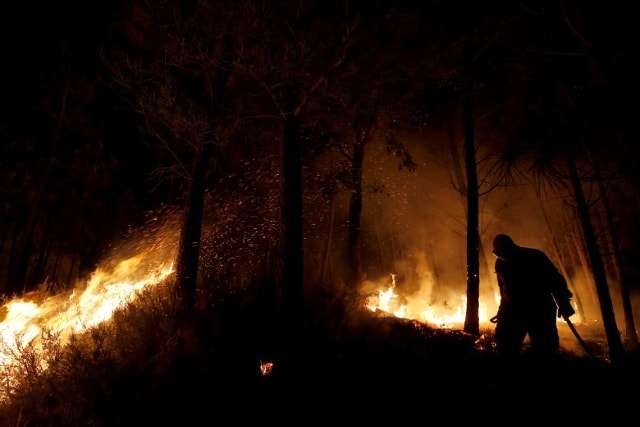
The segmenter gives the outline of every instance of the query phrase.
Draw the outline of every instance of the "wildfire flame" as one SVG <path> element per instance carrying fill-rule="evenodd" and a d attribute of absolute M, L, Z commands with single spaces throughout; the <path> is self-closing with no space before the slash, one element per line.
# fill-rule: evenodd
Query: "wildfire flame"
<path fill-rule="evenodd" d="M 95 271 L 87 282 L 83 291 L 74 290 L 63 294 L 49 296 L 36 303 L 38 292 L 33 292 L 22 298 L 16 298 L 3 305 L 6 315 L 0 325 L 0 373 L 13 372 L 12 368 L 17 362 L 14 358 L 20 348 L 30 345 L 41 355 L 43 350 L 39 340 L 45 332 L 58 334 L 62 344 L 66 343 L 72 334 L 85 332 L 90 328 L 110 319 L 116 310 L 132 300 L 136 294 L 148 287 L 163 282 L 173 271 L 173 263 L 157 265 L 154 269 L 144 262 L 145 252 L 119 262 L 111 271 L 100 268 Z M 44 358 L 40 360 L 44 370 Z"/>
<path fill-rule="evenodd" d="M 466 313 L 466 295 L 459 295 L 455 300 L 458 304 L 451 304 L 445 300 L 440 304 L 433 303 L 434 298 L 427 298 L 423 295 L 433 295 L 428 292 L 422 295 L 405 296 L 397 292 L 396 284 L 397 274 L 391 274 L 391 283 L 385 280 L 375 285 L 379 290 L 368 295 L 365 302 L 366 308 L 377 313 L 405 319 L 416 320 L 422 323 L 429 324 L 442 329 L 450 329 L 459 328 L 464 325 Z M 488 330 L 493 329 L 490 319 L 496 312 L 500 298 L 497 292 L 493 294 L 494 302 L 487 296 L 480 299 L 478 316 L 481 327 Z M 584 351 L 578 344 L 573 334 L 563 319 L 557 318 L 558 328 L 561 341 L 561 346 L 565 349 L 580 353 Z M 597 323 L 587 324 L 582 316 L 576 312 L 572 319 L 573 326 L 580 326 L 581 332 L 596 340 L 602 340 L 600 328 Z M 422 284 L 425 288 L 433 287 L 433 283 L 427 281 Z M 454 300 L 455 296 L 450 296 L 450 300 Z"/>
<path fill-rule="evenodd" d="M 397 275 L 391 272 L 391 283 L 388 287 L 378 290 L 377 294 L 370 295 L 365 302 L 366 307 L 372 311 L 387 313 L 396 317 L 416 320 L 434 325 L 440 328 L 451 328 L 464 323 L 466 312 L 466 298 L 461 296 L 458 304 L 452 305 L 445 301 L 440 305 L 435 305 L 418 297 L 414 298 L 403 298 L 407 303 L 401 303 L 400 295 L 396 291 L 396 285 Z M 480 300 L 479 311 L 479 316 L 481 323 L 488 323 L 489 316 L 486 308 L 487 304 Z"/>
<path fill-rule="evenodd" d="M 176 239 L 165 239 L 162 235 L 155 241 L 147 242 L 143 250 L 118 262 L 112 262 L 116 266 L 97 268 L 84 285 L 70 291 L 54 295 L 43 296 L 39 291 L 32 292 L 21 298 L 15 298 L 3 304 L 4 319 L 0 323 L 0 373 L 7 385 L 18 381 L 11 377 L 20 363 L 15 358 L 25 346 L 30 346 L 40 356 L 40 365 L 46 369 L 42 340 L 45 334 L 55 334 L 63 345 L 75 334 L 82 333 L 99 324 L 110 320 L 116 310 L 131 301 L 143 290 L 163 282 L 174 272 L 173 263 L 166 261 L 175 259 L 175 248 L 165 244 Z M 385 283 L 376 285 L 379 289 L 376 294 L 368 297 L 365 304 L 368 309 L 402 318 L 413 319 L 442 328 L 450 328 L 465 323 L 466 300 L 463 295 L 456 297 L 456 305 L 445 302 L 438 307 L 432 301 L 418 296 L 412 298 L 402 297 L 396 292 L 396 274 L 391 274 L 391 284 Z M 487 321 L 495 313 L 490 302 L 480 300 L 479 316 L 481 324 Z M 270 375 L 274 367 L 273 362 L 260 360 L 259 366 L 262 375 Z M 7 398 L 0 393 L 0 400 Z M 496 302 L 499 296 L 494 295 Z"/>

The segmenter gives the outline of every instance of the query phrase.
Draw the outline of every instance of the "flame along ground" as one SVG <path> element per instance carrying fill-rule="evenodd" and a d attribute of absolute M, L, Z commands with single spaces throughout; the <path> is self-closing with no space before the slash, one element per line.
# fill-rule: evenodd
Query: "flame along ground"
<path fill-rule="evenodd" d="M 41 337 L 46 333 L 58 335 L 64 345 L 72 334 L 81 333 L 103 322 L 109 321 L 116 310 L 134 299 L 138 293 L 146 288 L 160 283 L 173 273 L 173 263 L 165 261 L 174 259 L 170 250 L 163 250 L 162 245 L 148 246 L 134 255 L 120 261 L 113 259 L 103 265 L 113 266 L 97 268 L 82 288 L 55 295 L 43 296 L 36 292 L 6 302 L 3 307 L 5 315 L 0 325 L 0 373 L 15 372 L 11 368 L 18 362 L 12 357 L 29 344 L 40 355 L 44 350 L 39 344 Z M 409 303 L 401 304 L 396 289 L 396 274 L 391 274 L 391 284 L 377 284 L 379 291 L 367 298 L 366 305 L 371 311 L 381 311 L 398 317 L 416 320 L 443 328 L 459 327 L 464 321 L 466 302 L 462 295 L 456 305 L 444 304 L 439 308 L 418 298 L 405 299 Z M 488 326 L 488 320 L 494 313 L 488 313 L 481 300 L 479 316 L 481 323 Z M 270 361 L 260 361 L 259 365 L 262 375 L 269 375 L 274 364 Z M 563 345 L 571 348 L 571 340 L 567 341 L 566 329 L 559 328 L 564 336 Z M 44 370 L 45 356 L 41 358 Z M 11 377 L 4 380 L 11 381 Z"/>
<path fill-rule="evenodd" d="M 6 314 L 0 325 L 0 372 L 14 372 L 11 368 L 17 362 L 12 356 L 30 344 L 38 354 L 42 354 L 43 349 L 39 342 L 44 333 L 59 335 L 62 344 L 66 343 L 72 334 L 84 332 L 96 325 L 109 320 L 117 309 L 133 299 L 137 293 L 150 286 L 160 283 L 173 272 L 173 263 L 150 266 L 145 260 L 148 253 L 144 252 L 137 255 L 118 262 L 111 271 L 99 268 L 94 271 L 83 290 L 76 289 L 62 294 L 49 296 L 42 298 L 37 290 L 21 298 L 16 298 L 5 303 L 3 307 Z"/>
<path fill-rule="evenodd" d="M 466 312 L 466 295 L 460 295 L 456 305 L 445 302 L 441 304 L 430 303 L 424 297 L 418 296 L 407 297 L 397 294 L 396 280 L 397 275 L 392 272 L 390 284 L 387 280 L 375 285 L 379 291 L 367 294 L 365 305 L 369 310 L 404 319 L 416 320 L 434 327 L 445 329 L 461 329 L 464 324 Z M 604 337 L 602 327 L 597 321 L 586 322 L 577 312 L 571 319 L 572 323 L 584 339 L 604 346 Z M 566 351 L 585 355 L 585 351 L 565 321 L 559 318 L 557 322 L 561 348 Z M 499 301 L 499 295 L 495 294 L 494 301 L 487 301 L 486 298 L 479 301 L 479 319 L 481 331 L 489 332 L 493 330 L 494 326 L 489 320 L 495 315 Z M 529 342 L 527 336 L 525 343 Z"/>
<path fill-rule="evenodd" d="M 427 301 L 419 296 L 409 298 L 401 298 L 397 293 L 396 283 L 397 275 L 393 273 L 390 276 L 392 283 L 379 286 L 380 290 L 368 296 L 365 303 L 368 309 L 375 311 L 381 311 L 397 317 L 416 320 L 441 328 L 453 328 L 463 324 L 464 322 L 466 310 L 466 299 L 464 295 L 460 296 L 456 304 L 452 304 L 445 302 L 439 305 L 434 304 Z M 482 323 L 488 323 L 488 319 L 494 314 L 486 307 L 490 305 L 480 301 L 479 308 L 479 317 Z M 497 300 L 494 306 L 497 306 Z M 403 303 L 399 301 L 403 299 Z"/>

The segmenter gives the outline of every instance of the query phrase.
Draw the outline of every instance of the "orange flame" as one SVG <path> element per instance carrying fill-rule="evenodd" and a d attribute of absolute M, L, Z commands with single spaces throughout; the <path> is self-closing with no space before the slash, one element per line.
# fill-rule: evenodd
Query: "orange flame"
<path fill-rule="evenodd" d="M 23 298 L 17 298 L 4 304 L 6 315 L 0 325 L 0 372 L 13 372 L 12 368 L 18 362 L 13 358 L 20 348 L 30 345 L 41 354 L 43 350 L 39 340 L 44 332 L 59 334 L 62 344 L 67 343 L 71 334 L 84 332 L 90 328 L 110 319 L 115 311 L 132 300 L 137 293 L 150 286 L 156 285 L 166 279 L 173 271 L 173 263 L 159 265 L 155 269 L 143 264 L 144 253 L 119 262 L 111 272 L 99 268 L 91 276 L 82 292 L 75 290 L 63 294 L 46 297 L 39 303 Z M 41 363 L 46 370 L 43 357 Z"/>
<path fill-rule="evenodd" d="M 451 328 L 464 323 L 466 308 L 466 296 L 460 296 L 457 305 L 451 305 L 447 301 L 443 301 L 442 305 L 436 305 L 427 301 L 419 296 L 413 297 L 406 297 L 400 298 L 400 295 L 396 293 L 396 281 L 397 275 L 392 273 L 391 276 L 391 284 L 385 289 L 380 289 L 376 294 L 368 296 L 365 303 L 366 307 L 375 312 L 383 312 L 401 318 L 417 320 L 421 322 L 432 324 L 440 328 Z M 479 308 L 479 317 L 481 323 L 489 323 L 489 318 L 495 313 L 489 313 L 487 309 L 488 304 L 484 301 L 480 301 Z M 497 302 L 498 296 L 494 296 Z M 401 300 L 406 303 L 400 303 Z"/>
<path fill-rule="evenodd" d="M 271 374 L 272 370 L 273 370 L 274 364 L 273 362 L 264 362 L 260 359 L 259 365 L 261 374 L 264 376 Z"/>

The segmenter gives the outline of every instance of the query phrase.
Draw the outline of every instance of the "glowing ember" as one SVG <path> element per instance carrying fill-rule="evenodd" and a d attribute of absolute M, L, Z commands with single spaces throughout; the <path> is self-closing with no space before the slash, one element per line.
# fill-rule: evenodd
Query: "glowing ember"
<path fill-rule="evenodd" d="M 272 371 L 274 364 L 271 362 L 264 362 L 261 360 L 259 365 L 261 374 L 264 376 L 269 375 Z"/>

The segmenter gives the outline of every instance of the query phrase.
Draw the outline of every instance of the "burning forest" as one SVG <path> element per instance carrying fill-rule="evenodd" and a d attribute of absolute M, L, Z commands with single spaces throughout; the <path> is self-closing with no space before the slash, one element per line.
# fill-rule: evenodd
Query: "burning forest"
<path fill-rule="evenodd" d="M 3 378 L 0 394 L 9 420 L 21 419 L 23 412 L 67 425 L 85 424 L 98 419 L 104 425 L 116 425 L 123 416 L 133 425 L 149 410 L 159 419 L 185 416 L 182 408 L 193 408 L 187 418 L 206 417 L 207 399 L 219 400 L 222 389 L 227 399 L 249 399 L 265 408 L 297 386 L 315 391 L 342 383 L 365 393 L 381 388 L 403 387 L 408 378 L 419 379 L 445 394 L 455 393 L 459 384 L 481 383 L 498 393 L 501 389 L 494 350 L 492 317 L 496 314 L 499 299 L 488 241 L 494 233 L 508 228 L 520 241 L 547 249 L 563 268 L 574 295 L 573 329 L 558 318 L 564 364 L 573 381 L 581 383 L 597 380 L 603 389 L 621 380 L 608 372 L 608 347 L 593 286 L 584 267 L 584 254 L 578 251 L 570 212 L 556 195 L 541 197 L 532 186 L 486 195 L 481 215 L 486 226 L 481 239 L 480 289 L 478 309 L 479 334 L 464 332 L 467 302 L 465 260 L 464 205 L 448 183 L 447 171 L 427 166 L 432 157 L 416 148 L 413 153 L 420 166 L 407 177 L 393 172 L 396 162 L 383 154 L 384 146 L 371 146 L 372 160 L 364 170 L 364 182 L 376 183 L 367 193 L 367 209 L 362 211 L 362 279 L 357 290 L 356 306 L 348 304 L 345 264 L 348 229 L 339 224 L 348 224 L 349 191 L 336 194 L 330 203 L 313 191 L 315 169 L 306 172 L 311 196 L 305 199 L 305 297 L 310 320 L 296 340 L 288 336 L 279 314 L 281 287 L 271 279 L 277 270 L 278 212 L 276 177 L 268 162 L 246 163 L 245 171 L 206 196 L 195 308 L 190 321 L 179 320 L 177 301 L 176 273 L 183 222 L 181 209 L 167 208 L 148 214 L 144 227 L 130 230 L 126 238 L 113 244 L 86 279 L 67 290 L 47 289 L 47 282 L 34 291 L 4 301 L 1 323 L 0 362 Z M 617 312 L 623 313 L 617 292 L 614 297 Z M 194 391 L 204 388 L 210 391 L 194 397 Z M 166 398 L 173 403 L 160 411 Z M 527 387 L 527 379 L 512 387 Z"/>
<path fill-rule="evenodd" d="M 119 425 L 123 416 L 133 426 L 150 411 L 158 421 L 166 417 L 204 418 L 209 399 L 248 399 L 264 408 L 297 387 L 313 391 L 348 384 L 336 396 L 352 388 L 366 394 L 381 389 L 406 386 L 409 377 L 434 385 L 428 395 L 446 396 L 476 381 L 496 392 L 502 391 L 492 338 L 493 325 L 489 320 L 497 313 L 498 293 L 489 242 L 494 233 L 507 230 L 525 244 L 544 248 L 563 269 L 575 298 L 574 330 L 558 318 L 564 369 L 570 372 L 571 380 L 584 385 L 594 379 L 602 390 L 622 380 L 610 372 L 606 334 L 572 208 L 565 205 L 566 192 L 541 194 L 536 186 L 521 184 L 515 191 L 508 189 L 487 194 L 479 214 L 483 227 L 479 247 L 478 334 L 463 331 L 468 308 L 465 214 L 465 201 L 449 183 L 449 169 L 432 165 L 434 154 L 416 143 L 412 153 L 419 168 L 398 174 L 396 159 L 386 155 L 383 143 L 369 147 L 370 160 L 363 169 L 363 182 L 368 183 L 360 225 L 360 279 L 355 300 L 349 298 L 348 272 L 351 192 L 343 189 L 327 199 L 320 173 L 324 164 L 305 170 L 308 196 L 303 200 L 304 288 L 306 322 L 293 338 L 281 316 L 283 283 L 276 280 L 281 268 L 278 178 L 272 160 L 250 159 L 205 195 L 194 309 L 188 322 L 179 316 L 177 269 L 184 230 L 183 209 L 168 208 L 150 212 L 144 226 L 132 229 L 125 240 L 111 244 L 110 249 L 82 281 L 67 290 L 48 289 L 48 282 L 23 295 L 5 299 L 0 324 L 0 368 L 4 375 L 0 395 L 12 425 L 25 416 L 59 421 L 61 425 Z M 611 287 L 616 313 L 624 313 L 619 288 Z M 509 387 L 523 387 L 542 378 L 528 378 Z M 576 331 L 587 345 L 576 340 Z"/>
<path fill-rule="evenodd" d="M 477 423 L 479 402 L 496 409 L 496 401 L 562 384 L 562 392 L 590 409 L 611 398 L 623 402 L 637 381 L 640 296 L 640 185 L 632 91 L 637 79 L 633 14 L 594 3 L 562 2 L 562 8 L 536 2 L 418 1 L 397 2 L 249 1 L 127 1 L 80 4 L 19 4 L 7 14 L 6 63 L 0 122 L 0 424 L 15 427 L 57 426 L 192 425 L 227 423 L 300 421 L 291 414 L 319 414 L 331 423 L 347 412 L 357 421 L 384 408 L 392 415 L 439 409 L 459 400 Z M 511 364 L 498 357 L 495 320 L 506 280 L 497 281 L 493 237 L 503 232 L 527 248 L 539 248 L 559 270 L 572 297 L 561 304 L 573 316 L 547 319 L 555 350 L 555 323 L 560 333 L 560 355 L 544 370 L 525 351 Z M 38 28 L 48 37 L 15 39 L 12 28 Z M 550 397 L 539 393 L 525 402 L 536 413 Z"/>
<path fill-rule="evenodd" d="M 179 222 L 175 217 L 165 220 L 155 217 L 154 226 L 134 234 L 127 241 L 115 246 L 86 281 L 70 291 L 51 294 L 44 289 L 4 301 L 1 334 L 2 403 L 28 407 L 30 399 L 39 399 L 51 406 L 47 411 L 54 413 L 69 404 L 84 404 L 62 387 L 67 382 L 95 381 L 102 387 L 117 387 L 106 378 L 105 366 L 112 366 L 116 378 L 122 369 L 143 369 L 135 364 L 151 363 L 151 370 L 171 368 L 163 365 L 177 362 L 163 360 L 183 351 L 174 346 L 188 346 L 189 357 L 194 357 L 204 344 L 198 332 L 181 330 L 172 321 L 176 249 Z M 422 272 L 423 281 L 417 287 L 417 292 L 403 294 L 395 272 L 377 281 L 365 280 L 360 291 L 363 306 L 354 310 L 338 327 L 322 327 L 325 335 L 347 335 L 358 342 L 368 336 L 363 346 L 410 346 L 410 366 L 433 370 L 445 363 L 437 353 L 439 347 L 453 346 L 456 363 L 477 363 L 492 354 L 490 317 L 495 313 L 496 299 L 481 302 L 480 314 L 483 333 L 478 338 L 462 332 L 465 302 L 464 296 L 453 292 L 438 305 L 432 273 Z M 241 318 L 248 313 L 241 310 L 229 319 L 220 320 L 220 312 L 228 303 L 217 295 L 205 302 L 208 341 L 220 333 L 219 327 L 228 328 L 232 337 L 219 337 L 214 344 L 232 347 L 231 353 L 207 359 L 206 375 L 213 375 L 214 366 L 227 365 L 229 377 L 222 384 L 250 382 L 246 386 L 263 390 L 281 374 L 283 360 L 278 348 L 277 332 L 267 330 L 266 324 L 273 324 L 266 311 L 251 312 L 251 324 Z M 312 347 L 313 355 L 303 356 L 336 369 L 333 351 L 345 352 L 325 336 L 323 348 Z M 578 321 L 577 326 L 599 356 L 604 354 L 604 341 L 597 329 Z M 580 349 L 568 329 L 560 325 L 563 349 L 578 360 L 584 359 L 584 349 Z M 392 381 L 398 373 L 382 375 L 382 382 Z M 356 371 L 372 369 L 366 361 Z M 322 322 L 338 324 L 340 320 L 325 318 Z M 364 387 L 370 380 L 358 376 Z M 250 293 L 247 288 L 233 293 Z M 348 364 L 359 363 L 349 358 Z M 71 399 L 63 404 L 58 399 Z M 103 413 L 104 419 L 115 421 Z M 163 381 L 162 375 L 153 381 Z M 74 369 L 68 363 L 78 364 Z M 130 384 L 135 389 L 140 384 Z"/>

